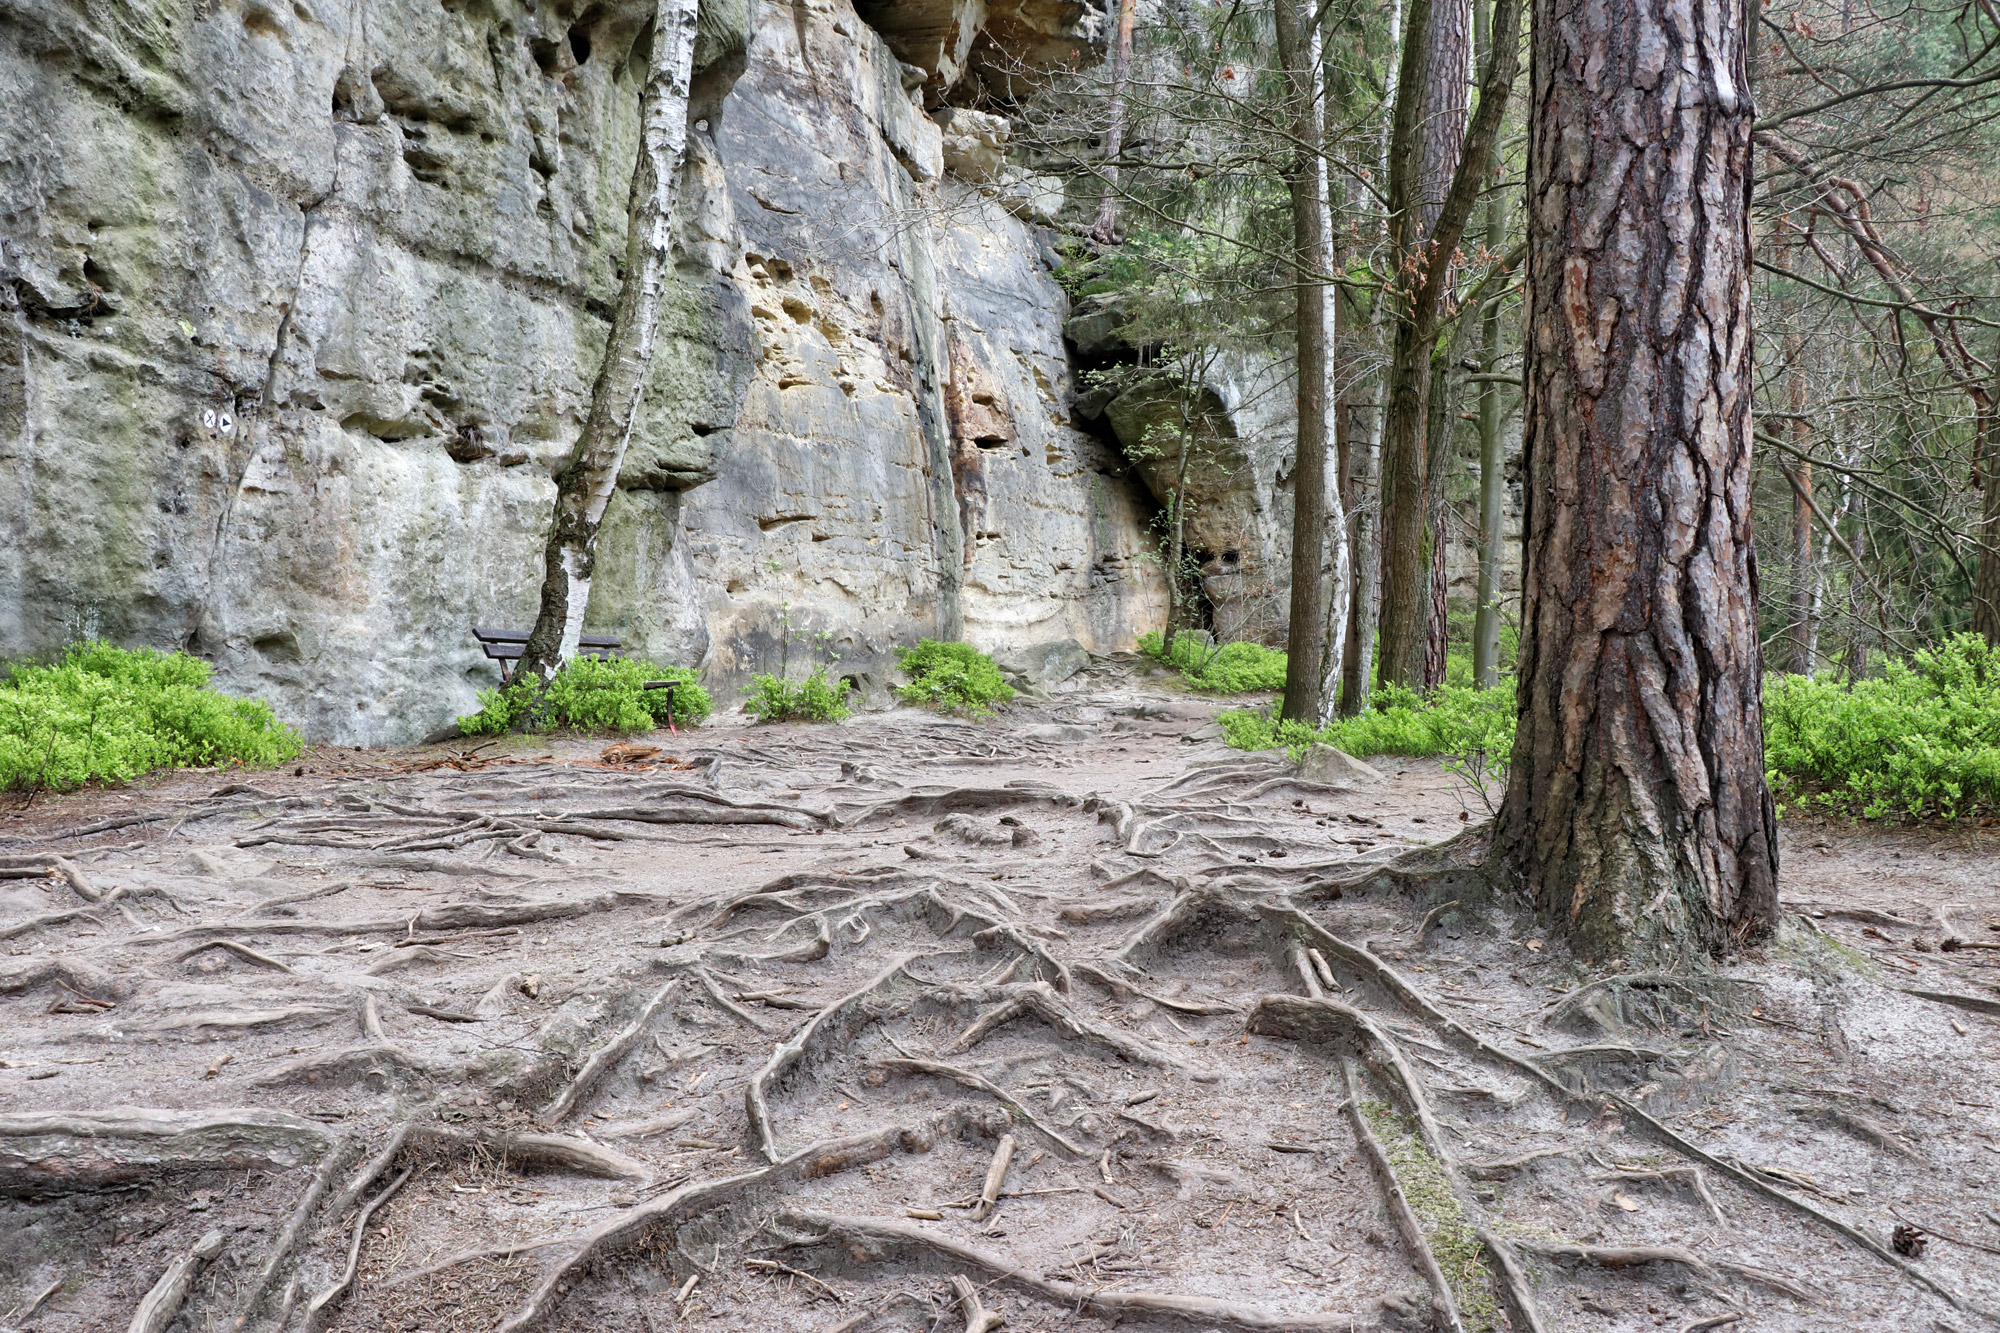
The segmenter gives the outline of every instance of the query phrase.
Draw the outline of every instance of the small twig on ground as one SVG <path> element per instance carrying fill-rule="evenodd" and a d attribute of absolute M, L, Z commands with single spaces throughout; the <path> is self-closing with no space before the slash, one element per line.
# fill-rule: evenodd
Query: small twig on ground
<path fill-rule="evenodd" d="M 834 1287 L 812 1274 L 773 1260 L 751 1258 L 745 1260 L 745 1266 L 753 1270 L 783 1274 L 802 1279 L 823 1291 L 837 1303 L 844 1303 L 845 1296 Z"/>
<path fill-rule="evenodd" d="M 1000 1138 L 985 1178 L 979 1204 L 972 1210 L 971 1221 L 984 1222 L 994 1209 L 1002 1189 L 1015 1152 L 1016 1140 L 1012 1134 L 1006 1134 Z"/>

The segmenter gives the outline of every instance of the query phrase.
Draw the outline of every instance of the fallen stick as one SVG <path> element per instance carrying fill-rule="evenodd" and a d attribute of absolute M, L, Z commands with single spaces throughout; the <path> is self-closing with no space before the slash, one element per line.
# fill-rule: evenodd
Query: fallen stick
<path fill-rule="evenodd" d="M 221 1252 L 226 1239 L 221 1231 L 210 1231 L 201 1238 L 186 1255 L 174 1260 L 139 1305 L 129 1326 L 128 1333 L 162 1333 L 173 1322 L 201 1270 Z"/>
<path fill-rule="evenodd" d="M 568 1085 L 542 1113 L 543 1122 L 553 1125 L 558 1123 L 575 1109 L 579 1102 L 594 1089 L 596 1083 L 629 1053 L 643 1038 L 653 1019 L 680 986 L 681 979 L 677 977 L 670 980 L 653 995 L 634 1020 L 591 1055 Z"/>
<path fill-rule="evenodd" d="M 985 1177 L 979 1201 L 971 1211 L 971 1221 L 984 1222 L 996 1206 L 1016 1149 L 1016 1139 L 1011 1133 L 1001 1136 Z"/>

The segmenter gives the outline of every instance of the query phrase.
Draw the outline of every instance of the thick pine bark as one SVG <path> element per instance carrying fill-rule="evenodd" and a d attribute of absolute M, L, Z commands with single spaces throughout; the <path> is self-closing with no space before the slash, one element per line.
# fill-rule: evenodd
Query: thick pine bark
<path fill-rule="evenodd" d="M 1326 458 L 1329 454 L 1325 267 L 1325 211 L 1317 97 L 1308 31 L 1299 0 L 1275 0 L 1276 32 L 1295 154 L 1286 176 L 1292 214 L 1295 305 L 1297 438 L 1293 474 L 1294 516 L 1287 648 L 1289 666 L 1281 716 L 1313 725 L 1321 724 L 1326 605 L 1323 567 L 1328 511 Z"/>
<path fill-rule="evenodd" d="M 1751 536 L 1751 338 L 1748 272 L 1751 105 L 1745 93 L 1745 0 L 1727 0 L 1703 23 L 1666 0 L 1535 0 L 1528 184 L 1527 535 L 1517 743 L 1493 849 L 1500 867 L 1520 879 L 1541 913 L 1589 957 L 1684 958 L 1768 934 L 1776 919 L 1777 828 L 1764 778 L 1756 572 Z"/>
<path fill-rule="evenodd" d="M 658 0 L 648 74 L 641 101 L 641 142 L 631 185 L 623 281 L 586 421 L 567 466 L 558 476 L 554 517 L 545 550 L 545 574 L 538 613 L 517 672 L 548 679 L 575 655 L 584 620 L 594 568 L 596 543 L 645 389 L 670 273 L 674 223 L 687 131 L 687 117 L 698 0 Z"/>

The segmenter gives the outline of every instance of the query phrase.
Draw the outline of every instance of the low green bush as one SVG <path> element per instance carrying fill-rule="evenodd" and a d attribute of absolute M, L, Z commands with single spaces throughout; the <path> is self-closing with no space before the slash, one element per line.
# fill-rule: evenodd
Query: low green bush
<path fill-rule="evenodd" d="M 457 720 L 461 732 L 468 735 L 500 734 L 511 731 L 543 732 L 559 728 L 627 733 L 650 730 L 667 722 L 667 691 L 643 689 L 648 680 L 678 680 L 672 703 L 674 721 L 693 725 L 707 718 L 713 702 L 693 669 L 659 665 L 631 659 L 577 657 L 556 674 L 545 690 L 535 673 L 524 674 L 506 686 L 479 692 L 480 711 Z"/>
<path fill-rule="evenodd" d="M 1164 635 L 1157 631 L 1148 631 L 1138 642 L 1139 652 L 1179 671 L 1185 683 L 1196 689 L 1221 694 L 1282 691 L 1286 683 L 1287 654 L 1250 641 L 1218 645 L 1206 634 L 1184 631 L 1176 636 L 1169 651 Z"/>
<path fill-rule="evenodd" d="M 1953 818 L 2000 811 L 2000 653 L 1969 633 L 1885 666 L 1881 675 L 1849 684 L 1828 676 L 1778 676 L 1767 679 L 1764 692 L 1767 767 L 1774 796 L 1780 803 L 1813 806 L 1865 817 Z"/>
<path fill-rule="evenodd" d="M 835 722 L 847 719 L 851 713 L 845 702 L 846 690 L 844 686 L 829 679 L 824 666 L 818 666 L 802 681 L 790 682 L 768 674 L 760 674 L 752 677 L 753 694 L 746 707 L 762 722 L 779 722 L 793 720 Z"/>
<path fill-rule="evenodd" d="M 949 712 L 960 712 L 976 716 L 991 716 L 994 704 L 1012 701 L 1016 692 L 1003 678 L 992 658 L 966 643 L 923 639 L 915 647 L 897 649 L 901 668 L 912 680 L 896 692 L 904 703 L 927 705 Z"/>
<path fill-rule="evenodd" d="M 1236 710 L 1218 718 L 1228 743 L 1240 749 L 1286 748 L 1295 759 L 1314 743 L 1326 743 L 1358 757 L 1386 754 L 1416 756 L 1483 754 L 1489 763 L 1503 765 L 1512 747 L 1515 725 L 1516 694 L 1510 685 L 1481 690 L 1471 686 L 1444 685 L 1428 701 L 1402 686 L 1384 685 L 1372 692 L 1370 708 L 1355 717 L 1339 719 L 1318 731 L 1303 723 L 1278 721 L 1266 710 Z"/>
<path fill-rule="evenodd" d="M 53 665 L 18 665 L 0 685 L 0 788 L 73 790 L 89 782 L 124 782 L 160 768 L 274 764 L 296 757 L 303 745 L 293 729 L 277 721 L 264 702 L 228 697 L 207 688 L 210 664 L 186 655 L 89 643 L 75 646 Z"/>

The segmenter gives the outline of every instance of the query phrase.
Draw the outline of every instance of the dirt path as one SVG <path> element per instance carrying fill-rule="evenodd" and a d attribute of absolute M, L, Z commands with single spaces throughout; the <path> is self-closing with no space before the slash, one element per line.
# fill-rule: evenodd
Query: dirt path
<path fill-rule="evenodd" d="M 1106 679 L 986 726 L 898 711 L 834 728 L 717 726 L 667 742 L 666 762 L 608 765 L 584 742 L 509 746 L 500 763 L 436 768 L 447 752 L 322 753 L 296 773 L 174 776 L 136 791 L 39 803 L 0 830 L 0 1203 L 0 1329 L 717 1330 L 1010 1329 L 1981 1329 L 2000 1326 L 2000 949 L 2000 917 L 1984 836 L 1790 828 L 1785 896 L 1802 905 L 1779 942 L 1712 980 L 1592 979 L 1508 912 L 1410 900 L 1368 866 L 1463 827 L 1456 783 L 1430 762 L 1388 763 L 1382 782 L 1328 788 L 1213 741 L 1210 708 Z M 1891 1247 L 1903 1224 L 1928 1232 L 1919 1258 Z"/>

